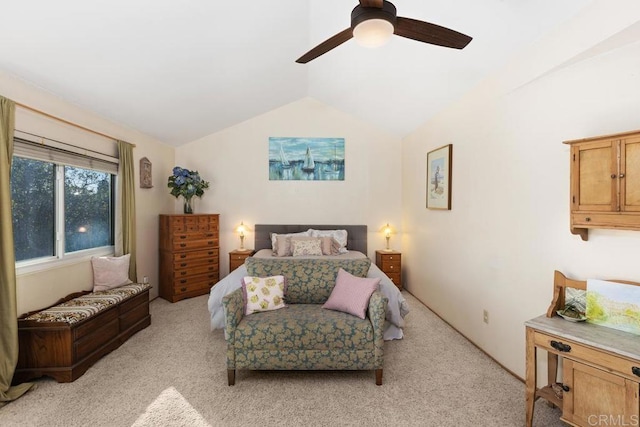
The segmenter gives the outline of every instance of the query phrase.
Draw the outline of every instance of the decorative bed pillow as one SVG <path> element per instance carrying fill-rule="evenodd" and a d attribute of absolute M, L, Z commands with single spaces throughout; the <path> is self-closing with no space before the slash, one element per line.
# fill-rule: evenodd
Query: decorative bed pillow
<path fill-rule="evenodd" d="M 339 255 L 340 244 L 332 237 L 326 236 L 324 237 L 320 237 L 322 244 L 322 255 Z"/>
<path fill-rule="evenodd" d="M 277 255 L 278 251 L 278 237 L 280 236 L 284 237 L 303 236 L 307 236 L 307 237 L 311 236 L 310 231 L 311 230 L 307 230 L 307 231 L 295 233 L 281 234 L 271 233 L 272 251 L 274 256 L 279 256 Z"/>
<path fill-rule="evenodd" d="M 284 276 L 279 275 L 264 278 L 247 276 L 242 279 L 242 290 L 245 309 L 245 316 L 257 312 L 276 310 L 285 307 L 284 298 L 286 283 Z"/>
<path fill-rule="evenodd" d="M 291 240 L 292 256 L 296 257 L 299 256 L 323 256 L 322 247 L 322 243 L 321 239 L 317 238 L 310 238 L 306 239 L 292 238 Z"/>
<path fill-rule="evenodd" d="M 128 278 L 130 261 L 130 253 L 119 257 L 92 257 L 91 260 L 93 271 L 93 282 L 94 286 L 93 291 L 102 291 L 128 284 L 134 283 Z"/>
<path fill-rule="evenodd" d="M 370 298 L 374 291 L 378 289 L 380 278 L 362 278 L 354 276 L 341 268 L 338 272 L 335 286 L 323 308 L 348 313 L 363 319 L 365 318 Z"/>
<path fill-rule="evenodd" d="M 312 237 L 332 237 L 337 241 L 340 246 L 339 253 L 347 253 L 347 239 L 348 235 L 346 230 L 322 230 L 310 229 L 309 232 Z"/>

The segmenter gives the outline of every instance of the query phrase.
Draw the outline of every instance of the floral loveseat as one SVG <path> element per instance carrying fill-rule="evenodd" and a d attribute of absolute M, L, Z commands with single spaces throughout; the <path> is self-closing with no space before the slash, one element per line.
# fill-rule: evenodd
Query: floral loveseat
<path fill-rule="evenodd" d="M 280 309 L 244 315 L 242 288 L 223 297 L 226 325 L 228 384 L 235 385 L 235 369 L 272 370 L 375 370 L 377 386 L 382 384 L 384 352 L 383 330 L 387 300 L 379 290 L 374 291 L 370 298 L 365 318 L 361 319 L 351 314 L 322 308 L 332 292 L 340 268 L 357 277 L 366 277 L 371 262 L 368 258 L 354 260 L 308 259 L 271 259 L 249 258 L 244 262 L 249 275 L 254 277 L 285 276 L 287 284 L 285 299 L 287 307 Z"/>

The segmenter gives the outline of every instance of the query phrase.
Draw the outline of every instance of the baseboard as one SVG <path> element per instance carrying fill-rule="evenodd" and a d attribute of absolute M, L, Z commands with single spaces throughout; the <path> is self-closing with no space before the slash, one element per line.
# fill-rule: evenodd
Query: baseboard
<path fill-rule="evenodd" d="M 492 360 L 504 370 L 524 384 L 525 380 L 515 373 L 506 367 L 483 349 L 472 340 L 470 339 L 439 314 L 420 299 L 413 294 L 405 287 L 404 290 L 410 294 L 415 298 L 425 307 L 434 314 L 441 320 L 463 337 L 479 350 Z"/>

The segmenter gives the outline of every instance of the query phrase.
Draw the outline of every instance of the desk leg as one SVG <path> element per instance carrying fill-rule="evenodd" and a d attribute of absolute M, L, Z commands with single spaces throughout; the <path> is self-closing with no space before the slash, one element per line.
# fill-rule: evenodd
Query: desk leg
<path fill-rule="evenodd" d="M 550 386 L 556 383 L 557 381 L 558 356 L 559 355 L 549 352 L 548 352 L 547 360 L 548 372 L 548 383 Z M 548 401 L 547 403 L 549 407 L 556 407 L 553 403 Z"/>
<path fill-rule="evenodd" d="M 535 401 L 536 387 L 536 377 L 537 365 L 536 348 L 534 344 L 534 331 L 529 328 L 526 328 L 526 427 L 532 427 L 533 415 Z"/>

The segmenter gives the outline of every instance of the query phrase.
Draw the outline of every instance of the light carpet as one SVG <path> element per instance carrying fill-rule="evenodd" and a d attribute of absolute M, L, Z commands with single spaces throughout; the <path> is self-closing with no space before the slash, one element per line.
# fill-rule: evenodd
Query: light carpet
<path fill-rule="evenodd" d="M 137 333 L 118 349 L 104 357 L 73 383 L 59 384 L 48 378 L 38 379 L 36 389 L 0 409 L 0 427 L 19 426 L 133 426 L 137 427 L 158 426 L 324 426 L 329 425 L 352 426 L 524 426 L 524 384 L 505 371 L 405 291 L 410 308 L 404 339 L 385 343 L 385 360 L 383 386 L 375 386 L 375 373 L 368 371 L 320 372 L 276 371 L 266 372 L 238 371 L 235 386 L 227 386 L 224 334 L 221 330 L 210 331 L 206 295 L 172 304 L 158 298 L 151 302 L 152 325 Z M 533 425 L 549 427 L 564 426 L 558 419 L 560 412 L 538 401 Z"/>

